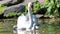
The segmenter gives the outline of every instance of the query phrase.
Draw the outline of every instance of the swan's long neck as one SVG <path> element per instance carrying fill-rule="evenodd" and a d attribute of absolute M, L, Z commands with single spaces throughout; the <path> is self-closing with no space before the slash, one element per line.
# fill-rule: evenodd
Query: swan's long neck
<path fill-rule="evenodd" d="M 32 23 L 32 15 L 31 10 L 32 12 L 31 8 L 31 4 L 32 3 L 28 4 L 28 14 L 30 23 Z"/>

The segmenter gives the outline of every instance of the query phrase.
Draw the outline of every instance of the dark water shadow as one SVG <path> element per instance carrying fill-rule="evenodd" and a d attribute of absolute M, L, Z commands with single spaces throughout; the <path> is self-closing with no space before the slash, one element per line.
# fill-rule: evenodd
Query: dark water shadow
<path fill-rule="evenodd" d="M 60 19 L 60 6 L 58 9 L 59 17 Z"/>

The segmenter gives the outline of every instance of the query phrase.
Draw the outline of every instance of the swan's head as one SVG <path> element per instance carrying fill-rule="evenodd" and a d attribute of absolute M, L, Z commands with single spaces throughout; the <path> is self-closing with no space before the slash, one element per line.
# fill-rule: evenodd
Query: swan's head
<path fill-rule="evenodd" d="M 30 1 L 28 4 L 28 6 L 29 8 L 32 4 Z"/>
<path fill-rule="evenodd" d="M 29 2 L 28 5 L 28 9 L 32 10 L 33 5 L 32 2 Z"/>

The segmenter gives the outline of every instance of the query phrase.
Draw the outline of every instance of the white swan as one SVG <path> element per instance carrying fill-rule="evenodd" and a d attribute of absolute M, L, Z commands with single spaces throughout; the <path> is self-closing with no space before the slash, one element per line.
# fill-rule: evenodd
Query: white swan
<path fill-rule="evenodd" d="M 17 24 L 17 28 L 18 34 L 26 34 L 21 31 L 22 30 L 26 30 L 24 29 L 28 30 L 33 28 L 32 27 L 36 25 L 38 21 L 37 22 L 36 16 L 31 14 L 32 9 L 31 5 L 32 7 L 32 5 L 31 1 L 28 5 L 28 15 L 26 16 L 22 14 L 22 15 L 18 17 Z"/>

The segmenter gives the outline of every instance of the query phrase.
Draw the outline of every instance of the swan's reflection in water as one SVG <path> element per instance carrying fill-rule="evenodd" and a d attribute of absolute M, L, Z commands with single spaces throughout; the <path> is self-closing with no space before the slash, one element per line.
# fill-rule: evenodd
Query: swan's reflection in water
<path fill-rule="evenodd" d="M 48 33 L 54 34 L 52 33 L 56 34 L 60 34 L 60 19 L 39 19 L 39 23 L 40 25 L 38 30 L 35 30 L 34 34 L 48 34 L 46 33 L 50 34 Z M 17 19 L 2 19 L 4 20 L 0 20 L 0 34 L 17 34 L 17 30 L 16 32 L 13 32 L 13 26 L 17 24 Z M 27 34 L 32 34 L 34 32 L 30 31 L 21 31 Z M 44 23 L 44 24 L 43 25 L 43 23 Z"/>

